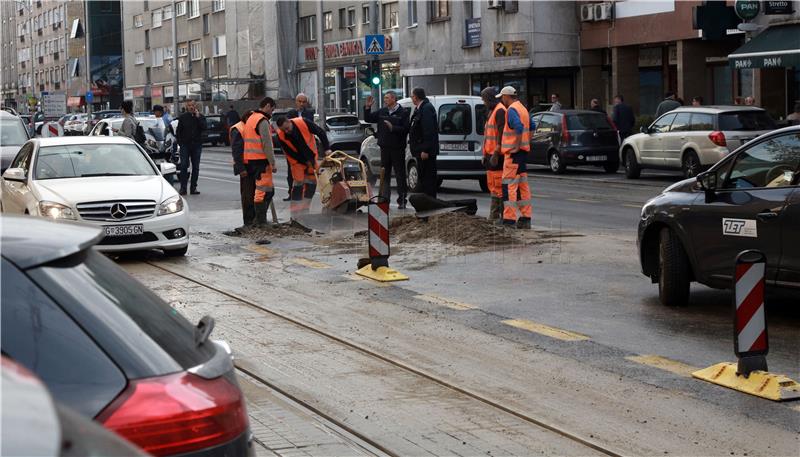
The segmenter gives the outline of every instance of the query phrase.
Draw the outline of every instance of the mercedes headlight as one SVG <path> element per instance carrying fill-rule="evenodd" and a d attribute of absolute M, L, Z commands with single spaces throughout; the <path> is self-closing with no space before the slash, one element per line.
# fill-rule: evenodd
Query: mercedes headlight
<path fill-rule="evenodd" d="M 40 215 L 54 219 L 61 219 L 76 220 L 75 214 L 70 207 L 58 203 L 46 201 L 41 201 L 38 206 Z"/>
<path fill-rule="evenodd" d="M 184 205 L 183 200 L 178 194 L 162 202 L 159 208 L 158 216 L 166 215 L 176 213 L 182 211 Z"/>

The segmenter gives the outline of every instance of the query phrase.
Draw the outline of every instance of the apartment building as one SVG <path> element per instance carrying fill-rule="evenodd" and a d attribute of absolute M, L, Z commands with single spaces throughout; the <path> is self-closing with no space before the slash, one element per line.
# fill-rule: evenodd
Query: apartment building
<path fill-rule="evenodd" d="M 17 31 L 16 24 L 17 6 L 14 2 L 8 1 L 4 1 L 0 3 L 0 16 L 2 16 L 2 23 L 0 30 L 0 38 L 3 42 L 0 46 L 0 101 L 4 106 L 17 107 L 16 95 L 18 82 L 17 71 Z"/>

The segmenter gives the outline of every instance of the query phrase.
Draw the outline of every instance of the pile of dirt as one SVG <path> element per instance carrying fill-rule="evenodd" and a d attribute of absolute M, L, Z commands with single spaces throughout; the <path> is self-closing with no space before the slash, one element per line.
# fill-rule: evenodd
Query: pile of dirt
<path fill-rule="evenodd" d="M 518 230 L 514 228 L 498 226 L 484 217 L 472 216 L 458 212 L 453 212 L 430 217 L 424 220 L 411 215 L 393 219 L 390 223 L 390 236 L 394 243 L 415 243 L 433 240 L 452 245 L 476 248 L 485 248 L 497 245 L 505 245 L 522 243 L 527 244 L 541 241 L 538 233 L 532 230 Z"/>
<path fill-rule="evenodd" d="M 294 221 L 288 223 L 272 224 L 268 224 L 264 226 L 254 227 L 249 227 L 245 229 L 234 232 L 226 232 L 225 235 L 257 240 L 281 237 L 309 237 L 315 235 L 314 231 Z"/>

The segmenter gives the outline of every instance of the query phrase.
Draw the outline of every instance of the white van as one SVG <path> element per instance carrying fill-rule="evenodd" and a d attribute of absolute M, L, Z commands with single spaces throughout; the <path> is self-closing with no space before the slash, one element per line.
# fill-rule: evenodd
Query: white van
<path fill-rule="evenodd" d="M 483 132 L 488 110 L 479 96 L 440 95 L 427 97 L 435 108 L 437 113 L 439 133 L 439 154 L 437 160 L 437 171 L 440 185 L 445 180 L 454 179 L 473 179 L 478 181 L 482 190 L 488 192 L 485 170 L 481 163 L 483 139 Z M 375 136 L 370 136 L 361 144 L 361 159 L 368 165 L 371 176 L 377 176 L 381 168 L 380 153 Z M 416 160 L 406 148 L 406 167 L 409 192 L 420 192 L 419 175 Z M 410 115 L 413 114 L 414 106 L 409 97 L 399 101 L 401 106 L 410 110 Z"/>

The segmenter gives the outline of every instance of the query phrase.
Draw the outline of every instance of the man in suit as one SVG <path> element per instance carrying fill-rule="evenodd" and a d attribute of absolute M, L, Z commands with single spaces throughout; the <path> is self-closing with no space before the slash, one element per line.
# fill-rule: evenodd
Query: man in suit
<path fill-rule="evenodd" d="M 622 139 L 623 139 L 629 136 L 633 133 L 632 131 L 635 124 L 635 117 L 632 108 L 628 105 L 624 103 L 623 95 L 619 94 L 614 97 L 614 104 L 612 112 L 612 120 L 616 126 Z"/>
<path fill-rule="evenodd" d="M 406 209 L 407 190 L 405 156 L 405 148 L 407 141 L 409 118 L 408 111 L 397 103 L 397 96 L 392 90 L 384 94 L 384 106 L 373 113 L 372 108 L 375 99 L 368 95 L 364 110 L 364 121 L 378 125 L 376 135 L 381 152 L 381 165 L 385 173 L 384 177 L 386 184 L 381 190 L 382 196 L 389 200 L 391 194 L 390 185 L 393 168 L 397 183 L 398 199 L 398 209 Z"/>
<path fill-rule="evenodd" d="M 439 150 L 438 127 L 436 109 L 427 98 L 424 88 L 413 88 L 411 99 L 415 106 L 415 110 L 410 120 L 409 139 L 410 150 L 413 157 L 417 160 L 420 184 L 424 193 L 431 197 L 436 198 L 437 193 L 438 181 L 436 162 Z"/>

